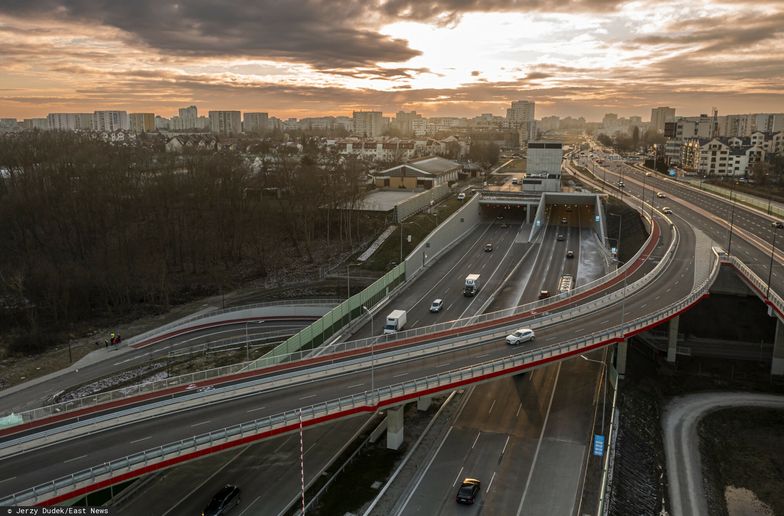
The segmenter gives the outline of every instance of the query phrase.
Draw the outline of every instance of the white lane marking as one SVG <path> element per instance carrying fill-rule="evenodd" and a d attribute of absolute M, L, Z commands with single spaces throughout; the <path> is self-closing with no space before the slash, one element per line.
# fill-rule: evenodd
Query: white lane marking
<path fill-rule="evenodd" d="M 474 448 L 481 434 L 481 430 L 477 435 L 473 444 L 472 445 L 471 449 L 475 449 Z"/>
<path fill-rule="evenodd" d="M 3 480 L 0 480 L 0 484 L 9 481 L 13 480 L 18 477 L 14 476 Z"/>
<path fill-rule="evenodd" d="M 454 487 L 459 479 L 460 479 L 462 473 L 464 469 L 464 467 L 461 467 L 452 485 L 452 487 Z"/>
<path fill-rule="evenodd" d="M 536 463 L 543 439 L 547 424 L 555 393 L 557 389 L 557 384 L 560 372 L 561 362 L 558 362 L 558 366 L 555 379 L 552 386 L 551 394 L 547 410 L 535 451 L 529 473 L 517 512 L 516 511 L 517 516 L 521 516 L 523 507 L 535 468 Z"/>
<path fill-rule="evenodd" d="M 247 410 L 246 412 L 249 413 L 262 410 L 266 408 L 265 406 L 260 406 L 262 407 L 259 407 Z"/>
<path fill-rule="evenodd" d="M 247 512 L 250 508 L 254 506 L 257 501 L 261 498 L 261 495 L 259 495 L 253 500 L 249 506 L 240 513 L 239 512 L 239 516 L 241 516 Z"/>
<path fill-rule="evenodd" d="M 574 333 L 579 333 L 583 332 L 584 329 L 583 328 L 582 328 L 575 329 Z"/>
<path fill-rule="evenodd" d="M 209 420 L 205 421 L 193 424 L 194 425 L 190 425 L 191 427 L 192 428 L 198 426 L 199 426 L 210 423 L 211 421 L 212 420 Z"/>
<path fill-rule="evenodd" d="M 408 373 L 409 372 L 405 372 L 395 375 L 393 375 L 393 378 L 395 378 L 407 375 Z"/>
<path fill-rule="evenodd" d="M 486 354 L 477 355 L 476 358 L 481 358 L 489 355 L 489 353 L 484 353 Z"/>
<path fill-rule="evenodd" d="M 448 362 L 446 363 L 439 364 L 442 366 L 440 367 L 445 367 L 451 365 L 451 362 Z"/>
<path fill-rule="evenodd" d="M 647 302 L 646 304 L 641 305 L 641 308 L 645 308 L 647 306 Z"/>
<path fill-rule="evenodd" d="M 518 417 L 521 409 L 522 407 L 522 403 L 520 403 L 516 412 L 515 417 Z"/>
<path fill-rule="evenodd" d="M 488 414 L 492 413 L 493 408 L 496 402 L 496 400 L 493 400 L 493 401 L 489 409 Z"/>
<path fill-rule="evenodd" d="M 504 454 L 510 440 L 511 435 L 508 435 L 504 446 L 502 450 L 501 455 L 505 455 Z"/>
<path fill-rule="evenodd" d="M 85 455 L 80 456 L 65 460 L 63 463 L 66 463 L 74 461 L 87 457 L 86 453 Z"/>
<path fill-rule="evenodd" d="M 421 321 L 417 320 L 412 324 L 412 327 L 416 327 L 417 325 L 417 324 Z"/>
<path fill-rule="evenodd" d="M 487 488 L 486 493 L 489 493 L 489 491 L 492 485 L 494 479 L 496 475 L 496 472 L 494 471 L 490 481 Z"/>
<path fill-rule="evenodd" d="M 454 304 L 455 303 L 451 303 L 445 310 L 449 310 Z"/>
<path fill-rule="evenodd" d="M 298 398 L 301 400 L 312 398 L 316 396 L 316 394 L 312 394 Z"/>
<path fill-rule="evenodd" d="M 346 388 L 350 388 L 348 389 L 359 387 L 364 385 L 364 383 L 359 383 L 357 384 L 351 385 Z"/>
<path fill-rule="evenodd" d="M 140 442 L 150 439 L 153 436 L 148 436 L 146 437 L 132 441 L 131 440 L 130 444 L 134 444 Z"/>

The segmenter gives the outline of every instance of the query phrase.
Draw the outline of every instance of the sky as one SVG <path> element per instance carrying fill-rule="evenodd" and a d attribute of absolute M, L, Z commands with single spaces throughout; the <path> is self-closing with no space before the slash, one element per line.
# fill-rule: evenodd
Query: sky
<path fill-rule="evenodd" d="M 605 112 L 649 118 L 653 106 L 675 106 L 677 115 L 709 114 L 714 106 L 723 114 L 784 111 L 784 0 L 662 0 L 655 2 L 603 0 L 185 0 L 170 2 L 159 0 L 3 0 L 0 4 L 0 117 L 31 118 L 54 112 L 88 112 L 107 108 L 172 116 L 180 108 L 194 103 L 204 115 L 210 109 L 264 111 L 280 118 L 350 114 L 354 110 L 381 110 L 387 115 L 414 110 L 426 116 L 475 116 L 485 112 L 502 116 L 512 100 L 535 100 L 537 118 L 554 115 L 600 120 Z"/>

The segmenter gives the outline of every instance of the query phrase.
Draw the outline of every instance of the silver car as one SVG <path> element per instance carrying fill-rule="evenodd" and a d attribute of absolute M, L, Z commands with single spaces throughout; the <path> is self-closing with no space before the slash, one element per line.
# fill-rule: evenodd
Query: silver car
<path fill-rule="evenodd" d="M 506 342 L 510 345 L 514 345 L 526 342 L 533 341 L 535 337 L 535 334 L 533 330 L 529 328 L 521 328 L 506 337 Z"/>

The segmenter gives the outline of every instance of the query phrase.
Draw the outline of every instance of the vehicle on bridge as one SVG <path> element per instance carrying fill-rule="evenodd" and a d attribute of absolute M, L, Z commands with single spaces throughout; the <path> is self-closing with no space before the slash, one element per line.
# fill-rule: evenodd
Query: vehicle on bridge
<path fill-rule="evenodd" d="M 535 338 L 535 334 L 533 330 L 529 328 L 521 328 L 506 337 L 506 342 L 510 345 L 514 345 L 526 342 L 533 341 Z"/>
<path fill-rule="evenodd" d="M 657 198 L 666 198 L 666 194 L 663 192 L 657 192 L 656 195 Z"/>
<path fill-rule="evenodd" d="M 393 334 L 403 329 L 406 323 L 407 319 L 407 315 L 405 310 L 394 310 L 388 315 L 386 319 L 386 323 L 384 327 L 384 334 Z"/>
<path fill-rule="evenodd" d="M 669 214 L 668 215 L 673 213 L 671 208 L 666 206 L 662 208 L 662 212 L 665 214 Z"/>
<path fill-rule="evenodd" d="M 443 307 L 443 299 L 439 298 L 433 301 L 430 307 L 429 311 L 432 313 L 437 313 L 441 311 Z"/>
<path fill-rule="evenodd" d="M 560 280 L 559 285 L 559 293 L 569 292 L 574 286 L 574 279 L 572 275 L 563 275 Z"/>
<path fill-rule="evenodd" d="M 464 296 L 469 297 L 473 296 L 477 294 L 480 288 L 480 274 L 469 274 L 465 280 L 464 292 Z"/>

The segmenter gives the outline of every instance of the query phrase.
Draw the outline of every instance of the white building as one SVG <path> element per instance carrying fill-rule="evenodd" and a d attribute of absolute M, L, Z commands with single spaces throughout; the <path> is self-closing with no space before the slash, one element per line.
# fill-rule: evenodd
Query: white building
<path fill-rule="evenodd" d="M 156 130 L 155 117 L 154 113 L 131 113 L 129 116 L 130 130 L 134 132 L 152 132 Z"/>
<path fill-rule="evenodd" d="M 561 168 L 563 156 L 563 146 L 561 142 L 539 141 L 532 141 L 527 144 L 527 155 L 526 172 L 523 182 L 523 191 L 530 192 L 560 192 Z"/>
<path fill-rule="evenodd" d="M 374 137 L 381 136 L 384 130 L 383 117 L 382 112 L 376 111 L 353 111 L 353 124 L 354 134 L 361 137 Z"/>
<path fill-rule="evenodd" d="M 511 107 L 507 109 L 507 121 L 510 128 L 518 131 L 518 142 L 520 147 L 524 146 L 526 142 L 535 138 L 536 134 L 535 117 L 535 101 L 519 100 L 511 102 Z"/>
<path fill-rule="evenodd" d="M 182 130 L 194 129 L 197 127 L 198 111 L 197 107 L 194 104 L 185 108 L 179 108 L 179 119 L 176 125 L 173 129 Z"/>
<path fill-rule="evenodd" d="M 259 133 L 268 130 L 269 115 L 265 112 L 247 112 L 243 114 L 243 130 L 246 132 Z"/>
<path fill-rule="evenodd" d="M 30 119 L 24 119 L 21 124 L 23 130 L 48 130 L 48 122 L 47 118 L 32 118 Z"/>
<path fill-rule="evenodd" d="M 396 113 L 396 115 L 393 124 L 403 135 L 408 136 L 414 134 L 413 127 L 414 121 L 423 120 L 423 116 L 415 111 L 408 112 L 400 111 Z"/>
<path fill-rule="evenodd" d="M 119 130 L 129 130 L 130 126 L 128 114 L 126 111 L 94 111 L 92 122 L 92 131 L 104 131 L 111 132 Z"/>
<path fill-rule="evenodd" d="M 242 131 L 241 115 L 240 111 L 209 111 L 210 131 L 215 134 L 226 135 L 233 135 L 240 134 Z"/>
<path fill-rule="evenodd" d="M 665 107 L 652 108 L 650 127 L 661 133 L 664 133 L 665 123 L 675 121 L 675 108 Z"/>
<path fill-rule="evenodd" d="M 705 140 L 690 140 L 684 144 L 684 148 L 686 156 L 683 158 L 684 164 L 688 164 L 688 168 L 694 169 L 703 176 L 731 176 L 740 177 L 747 176 L 755 164 L 765 159 L 765 150 L 760 144 L 751 144 L 750 138 L 742 138 L 734 137 L 729 139 L 714 138 Z"/>
<path fill-rule="evenodd" d="M 47 124 L 49 130 L 78 131 L 88 131 L 92 129 L 93 114 L 88 113 L 51 113 L 47 115 Z"/>

